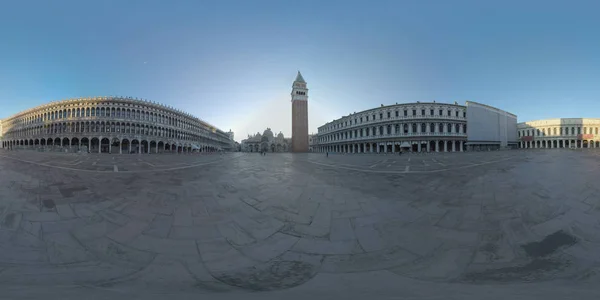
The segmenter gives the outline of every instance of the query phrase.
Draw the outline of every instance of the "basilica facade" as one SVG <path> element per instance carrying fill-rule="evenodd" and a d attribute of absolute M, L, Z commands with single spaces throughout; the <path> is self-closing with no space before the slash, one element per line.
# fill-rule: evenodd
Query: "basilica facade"
<path fill-rule="evenodd" d="M 249 135 L 248 138 L 243 140 L 241 144 L 241 150 L 245 152 L 289 152 L 291 149 L 291 139 L 284 137 L 283 133 L 278 133 L 276 137 L 270 128 L 268 128 L 262 133 L 264 134 L 257 133 L 254 135 Z"/>

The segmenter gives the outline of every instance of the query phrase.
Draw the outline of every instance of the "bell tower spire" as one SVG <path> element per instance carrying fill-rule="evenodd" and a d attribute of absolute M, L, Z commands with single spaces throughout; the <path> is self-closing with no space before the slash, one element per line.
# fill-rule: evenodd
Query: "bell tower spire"
<path fill-rule="evenodd" d="M 306 82 L 299 71 L 298 72 L 295 81 L 293 82 L 291 95 L 292 109 L 292 152 L 308 152 L 309 148 L 308 125 L 308 112 L 307 108 L 308 102 L 308 90 Z"/>
<path fill-rule="evenodd" d="M 308 99 L 308 94 L 307 83 L 306 83 L 299 70 L 298 72 L 295 80 L 293 83 L 291 97 L 292 95 L 292 102 L 296 100 L 307 101 Z"/>

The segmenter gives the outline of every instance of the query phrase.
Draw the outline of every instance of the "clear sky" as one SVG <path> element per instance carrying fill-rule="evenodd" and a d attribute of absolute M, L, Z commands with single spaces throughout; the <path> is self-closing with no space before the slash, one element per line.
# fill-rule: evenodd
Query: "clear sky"
<path fill-rule="evenodd" d="M 266 1 L 194 0 L 188 1 L 120 0 L 36 1 L 2 1 L 0 8 L 0 119 L 48 101 L 84 96 L 116 95 L 139 97 L 167 104 L 191 113 L 225 130 L 233 129 L 238 141 L 250 133 L 262 132 L 267 126 L 289 137 L 291 132 L 291 85 L 297 70 L 301 71 L 309 86 L 309 127 L 312 132 L 326 122 L 350 113 L 386 104 L 421 101 L 449 102 L 470 100 L 494 106 L 517 114 L 519 121 L 559 117 L 600 117 L 600 6 L 598 1 L 426 1 L 395 0 L 391 1 Z"/>

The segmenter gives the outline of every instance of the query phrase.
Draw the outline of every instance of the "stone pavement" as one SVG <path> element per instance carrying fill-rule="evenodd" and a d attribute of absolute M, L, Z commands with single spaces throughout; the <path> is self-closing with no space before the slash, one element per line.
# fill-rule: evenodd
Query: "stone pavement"
<path fill-rule="evenodd" d="M 239 153 L 220 155 L 99 155 L 0 151 L 0 290 L 33 294 L 63 287 L 67 297 L 84 294 L 110 298 L 129 293 L 186 295 L 207 294 L 228 298 L 254 296 L 284 298 L 346 295 L 361 299 L 371 295 L 439 299 L 491 298 L 490 292 L 499 298 L 565 296 L 581 298 L 595 297 L 600 255 L 598 169 L 600 162 L 600 151 L 542 150 L 538 151 L 509 151 L 392 156 L 382 155 L 267 154 Z"/>

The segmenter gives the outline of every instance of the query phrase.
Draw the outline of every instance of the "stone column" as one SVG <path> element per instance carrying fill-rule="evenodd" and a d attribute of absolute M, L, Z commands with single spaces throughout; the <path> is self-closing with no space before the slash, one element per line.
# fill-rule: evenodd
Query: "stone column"
<path fill-rule="evenodd" d="M 463 142 L 461 142 L 463 141 L 459 142 L 460 148 L 460 152 L 463 152 Z"/>
<path fill-rule="evenodd" d="M 158 154 L 158 141 L 156 144 L 156 154 Z"/>
<path fill-rule="evenodd" d="M 138 144 L 138 154 L 141 154 L 141 140 Z"/>
<path fill-rule="evenodd" d="M 112 154 L 111 149 L 111 144 L 109 140 L 109 149 L 108 153 L 111 154 Z"/>
<path fill-rule="evenodd" d="M 427 141 L 426 147 L 426 151 L 429 152 L 430 152 L 430 141 Z"/>
<path fill-rule="evenodd" d="M 386 146 L 388 146 L 386 141 L 385 143 L 384 141 L 384 153 L 385 153 L 389 152 L 387 150 L 388 147 Z"/>
<path fill-rule="evenodd" d="M 451 146 L 452 144 L 451 148 L 452 152 L 455 152 L 455 141 L 452 141 Z"/>
<path fill-rule="evenodd" d="M 444 149 L 443 147 L 443 152 L 448 152 L 447 145 L 447 141 L 443 141 Z"/>
<path fill-rule="evenodd" d="M 439 149 L 440 151 L 439 146 L 439 140 L 437 140 L 435 142 L 436 144 L 435 148 L 435 152 L 440 152 Z M 437 124 L 436 127 L 437 129 Z"/>
<path fill-rule="evenodd" d="M 418 143 L 418 150 L 416 151 L 421 152 L 421 141 L 416 142 Z"/>
<path fill-rule="evenodd" d="M 131 143 L 132 145 L 131 140 L 130 142 L 129 140 L 128 149 L 129 147 L 128 154 L 131 153 Z"/>

